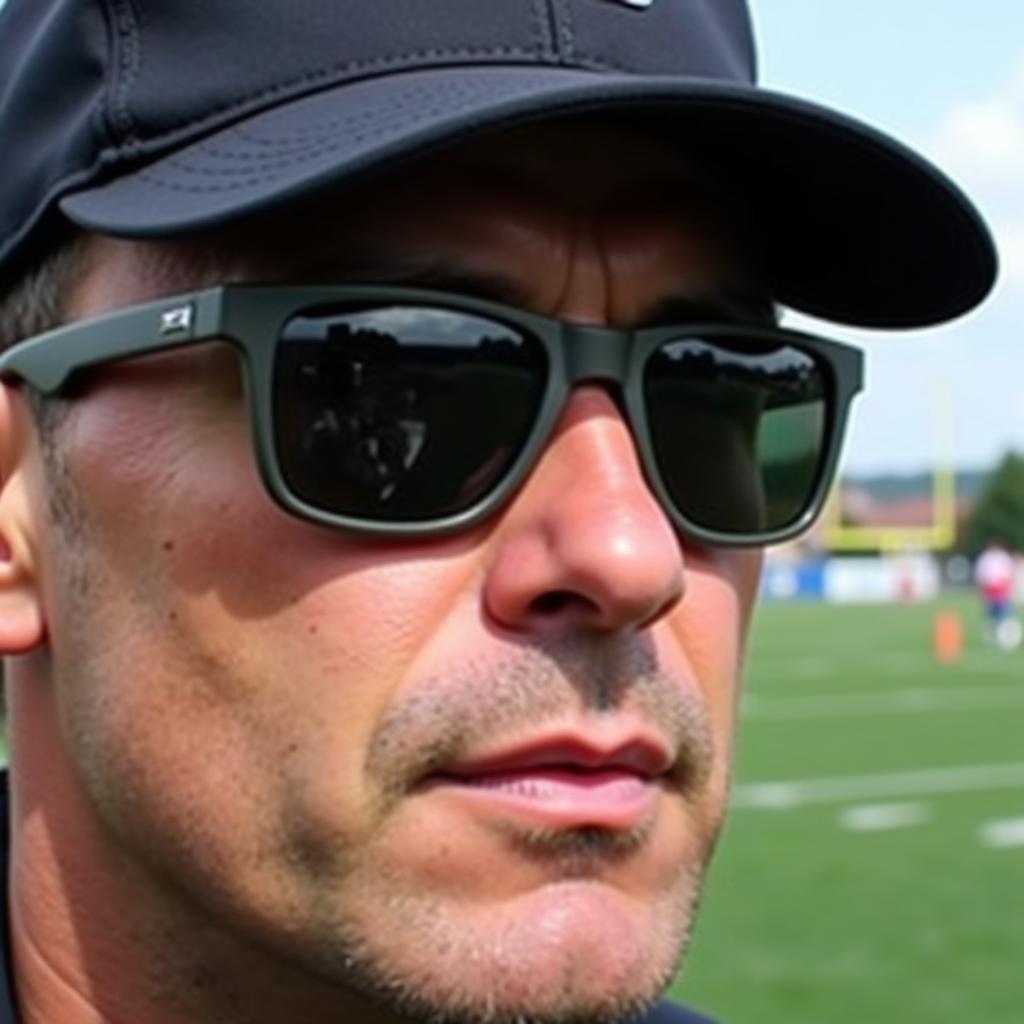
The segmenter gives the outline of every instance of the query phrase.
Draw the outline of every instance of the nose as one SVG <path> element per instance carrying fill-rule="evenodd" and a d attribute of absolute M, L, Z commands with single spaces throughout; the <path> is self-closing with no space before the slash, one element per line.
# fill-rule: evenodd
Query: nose
<path fill-rule="evenodd" d="M 646 483 L 628 427 L 610 396 L 598 387 L 581 387 L 573 392 L 551 441 L 533 473 L 505 513 L 493 536 L 485 584 L 485 600 L 488 613 L 498 625 L 514 632 L 554 634 L 582 630 L 608 632 L 640 628 L 662 617 L 680 602 L 684 591 L 683 555 L 679 537 Z"/>

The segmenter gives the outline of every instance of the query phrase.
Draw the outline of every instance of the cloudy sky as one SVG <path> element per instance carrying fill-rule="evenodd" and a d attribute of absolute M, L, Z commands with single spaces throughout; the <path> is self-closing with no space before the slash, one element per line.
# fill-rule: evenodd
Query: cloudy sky
<path fill-rule="evenodd" d="M 983 309 L 943 328 L 878 338 L 845 329 L 828 329 L 833 335 L 863 342 L 869 350 L 869 390 L 860 403 L 845 457 L 848 469 L 914 469 L 949 454 L 960 465 L 984 467 L 1013 445 L 1024 453 L 1024 3 L 1017 0 L 752 0 L 760 44 L 762 80 L 771 87 L 825 102 L 887 130 L 932 157 L 965 188 L 989 219 L 1001 252 L 1001 279 Z"/>

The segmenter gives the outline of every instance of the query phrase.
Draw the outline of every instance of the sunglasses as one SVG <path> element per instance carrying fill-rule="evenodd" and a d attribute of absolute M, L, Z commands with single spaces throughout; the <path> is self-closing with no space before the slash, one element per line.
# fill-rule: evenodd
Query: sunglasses
<path fill-rule="evenodd" d="M 668 325 L 632 330 L 560 322 L 494 302 L 433 291 L 390 287 L 229 285 L 127 309 L 30 338 L 0 355 L 0 375 L 25 381 L 43 394 L 70 394 L 80 372 L 110 362 L 214 340 L 228 341 L 240 351 L 259 468 L 270 494 L 287 511 L 320 524 L 378 535 L 428 536 L 461 530 L 485 519 L 511 497 L 537 463 L 574 386 L 590 382 L 609 386 L 630 426 L 651 489 L 681 534 L 698 543 L 733 546 L 763 545 L 789 538 L 807 527 L 822 506 L 835 468 L 851 399 L 862 387 L 862 354 L 856 349 L 790 330 L 725 323 Z"/>

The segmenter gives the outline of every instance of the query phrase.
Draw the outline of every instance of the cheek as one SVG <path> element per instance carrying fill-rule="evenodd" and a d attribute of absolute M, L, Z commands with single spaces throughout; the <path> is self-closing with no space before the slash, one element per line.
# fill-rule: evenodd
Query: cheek
<path fill-rule="evenodd" d="M 669 619 L 668 625 L 689 668 L 702 692 L 715 726 L 716 736 L 724 751 L 730 749 L 747 635 L 760 577 L 762 556 L 759 551 L 710 551 L 688 552 L 686 556 L 686 592 L 683 600 Z"/>
<path fill-rule="evenodd" d="M 161 386 L 148 389 L 133 382 L 133 387 L 88 404 L 88 415 L 77 418 L 68 448 L 70 480 L 83 508 L 83 541 L 101 555 L 105 578 L 143 603 L 184 605 L 201 602 L 244 628 L 249 621 L 268 620 L 303 605 L 304 636 L 338 635 L 341 621 L 352 645 L 374 646 L 386 635 L 392 643 L 375 651 L 378 657 L 401 651 L 418 635 L 421 624 L 436 615 L 435 601 L 422 599 L 425 593 L 442 598 L 452 588 L 433 578 L 448 574 L 445 566 L 459 561 L 435 544 L 429 553 L 415 547 L 377 544 L 301 522 L 277 507 L 260 482 L 240 400 L 223 409 L 198 408 Z"/>
<path fill-rule="evenodd" d="M 757 591 L 762 559 L 759 552 L 713 550 L 686 551 L 686 589 L 684 598 L 667 620 L 658 640 L 663 660 L 668 664 L 683 662 L 685 675 L 693 680 L 700 692 L 709 715 L 716 754 L 706 788 L 695 812 L 702 823 L 699 830 L 705 841 L 705 852 L 709 854 L 719 833 L 726 808 L 747 631 Z"/>
<path fill-rule="evenodd" d="M 198 836 L 193 846 L 241 854 L 243 845 L 293 840 L 312 849 L 338 833 L 365 828 L 359 809 L 366 803 L 362 767 L 369 738 L 417 654 L 459 598 L 467 575 L 459 548 L 378 547 L 300 522 L 275 508 L 258 480 L 241 416 L 198 419 L 151 404 L 142 409 L 134 396 L 102 406 L 74 424 L 68 451 L 69 468 L 82 506 L 82 532 L 75 546 L 89 593 L 57 583 L 57 621 L 64 624 L 53 646 L 69 730 L 112 804 L 137 807 L 124 821 L 163 819 L 162 836 Z"/>

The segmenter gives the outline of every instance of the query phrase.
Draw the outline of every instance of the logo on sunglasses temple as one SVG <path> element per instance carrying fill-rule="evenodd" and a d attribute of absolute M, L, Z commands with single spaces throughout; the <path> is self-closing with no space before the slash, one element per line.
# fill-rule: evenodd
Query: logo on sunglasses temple
<path fill-rule="evenodd" d="M 164 336 L 185 331 L 191 331 L 193 319 L 193 307 L 189 304 L 164 311 L 161 316 L 160 329 L 160 334 Z"/>

